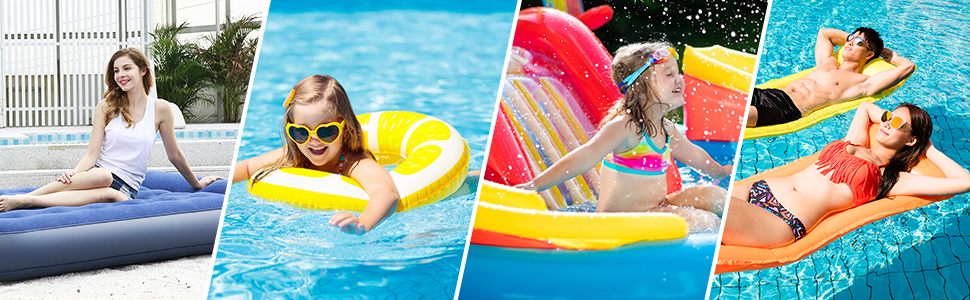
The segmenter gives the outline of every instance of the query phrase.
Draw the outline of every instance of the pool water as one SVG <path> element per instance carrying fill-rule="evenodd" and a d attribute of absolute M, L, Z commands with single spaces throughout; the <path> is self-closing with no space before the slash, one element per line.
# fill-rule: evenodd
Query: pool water
<path fill-rule="evenodd" d="M 75 132 L 39 133 L 25 133 L 19 136 L 7 137 L 0 137 L 0 146 L 30 145 L 67 144 L 85 144 L 89 143 L 91 134 L 90 129 L 83 132 L 78 132 L 78 129 L 72 128 L 69 130 Z M 179 129 L 175 130 L 175 136 L 178 141 L 192 140 L 218 140 L 222 139 L 233 140 L 237 138 L 237 129 L 206 128 L 204 126 L 192 126 L 201 128 L 188 130 L 184 129 Z M 157 133 L 157 139 L 161 139 L 160 133 Z"/>
<path fill-rule="evenodd" d="M 964 194 L 950 199 L 877 221 L 851 232 L 800 262 L 766 270 L 715 275 L 710 292 L 710 298 L 794 298 L 797 293 L 799 299 L 965 299 L 970 292 L 970 220 L 968 196 Z M 809 3 L 773 0 L 758 73 L 759 83 L 814 66 L 813 51 L 815 37 L 819 28 L 828 27 L 850 31 L 859 26 L 871 27 L 880 32 L 887 46 L 913 61 L 919 67 L 906 84 L 890 96 L 876 103 L 884 108 L 891 108 L 902 102 L 911 102 L 925 109 L 933 118 L 934 127 L 932 140 L 937 148 L 963 166 L 970 168 L 970 132 L 968 90 L 970 59 L 965 52 L 970 43 L 964 38 L 970 21 L 966 3 L 941 3 L 934 1 L 860 1 L 842 6 L 841 1 L 823 0 Z M 737 177 L 744 178 L 818 151 L 828 142 L 843 138 L 854 110 L 834 117 L 808 129 L 789 135 L 743 142 Z"/>
<path fill-rule="evenodd" d="M 390 110 L 408 110 L 435 116 L 454 126 L 468 142 L 471 153 L 470 169 L 481 169 L 516 5 L 515 1 L 503 1 L 485 5 L 437 8 L 427 1 L 415 2 L 379 3 L 372 1 L 354 1 L 343 4 L 328 3 L 309 8 L 282 1 L 273 1 L 265 28 L 237 159 L 244 160 L 282 146 L 280 127 L 284 99 L 295 82 L 311 74 L 330 74 L 346 88 L 356 113 Z M 467 188 L 444 200 L 408 212 L 396 213 L 363 237 L 345 234 L 326 223 L 335 212 L 306 210 L 249 195 L 244 182 L 231 185 L 209 292 L 209 297 L 253 299 L 278 298 L 352 298 L 356 299 L 413 298 L 453 298 L 477 188 L 476 178 L 466 180 Z"/>

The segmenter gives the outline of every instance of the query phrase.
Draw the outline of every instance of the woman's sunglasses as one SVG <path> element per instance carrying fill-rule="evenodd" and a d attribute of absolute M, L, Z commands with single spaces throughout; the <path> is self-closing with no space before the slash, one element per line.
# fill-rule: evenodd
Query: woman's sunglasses
<path fill-rule="evenodd" d="M 861 46 L 866 48 L 866 49 L 871 51 L 871 48 L 870 48 L 862 37 L 858 35 L 850 34 L 846 39 L 846 43 L 848 44 L 852 44 L 855 46 Z"/>
<path fill-rule="evenodd" d="M 894 129 L 898 130 L 907 123 L 907 121 L 898 116 L 894 116 L 892 112 L 887 110 L 882 114 L 881 119 L 882 122 L 889 122 L 890 127 Z"/>
<path fill-rule="evenodd" d="M 308 142 L 311 136 L 315 136 L 322 142 L 329 145 L 339 138 L 345 123 L 343 120 L 339 122 L 333 122 L 321 125 L 312 130 L 305 126 L 288 123 L 286 126 L 286 133 L 289 138 L 298 145 L 302 145 Z"/>

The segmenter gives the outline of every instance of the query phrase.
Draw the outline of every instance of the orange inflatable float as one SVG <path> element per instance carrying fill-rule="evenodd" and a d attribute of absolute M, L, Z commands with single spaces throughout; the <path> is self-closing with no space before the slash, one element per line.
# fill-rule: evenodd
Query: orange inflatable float
<path fill-rule="evenodd" d="M 950 198 L 953 196 L 898 196 L 891 198 L 878 199 L 860 206 L 837 212 L 833 212 L 823 217 L 802 239 L 790 244 L 769 249 L 727 245 L 720 245 L 715 272 L 717 274 L 731 272 L 758 270 L 780 266 L 799 261 L 844 235 L 871 222 L 930 204 L 934 202 Z M 817 160 L 819 152 L 809 156 L 798 159 L 786 165 L 765 171 L 735 182 L 735 186 L 745 187 L 765 178 L 788 176 L 804 169 Z M 927 159 L 923 158 L 913 169 L 911 173 L 943 178 L 941 171 Z M 879 126 L 873 123 L 870 127 L 870 144 L 875 143 L 873 138 Z"/>

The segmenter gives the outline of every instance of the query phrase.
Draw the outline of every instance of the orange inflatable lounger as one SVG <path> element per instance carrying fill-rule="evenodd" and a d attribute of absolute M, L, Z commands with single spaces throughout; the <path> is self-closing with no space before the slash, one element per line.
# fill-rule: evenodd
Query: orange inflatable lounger
<path fill-rule="evenodd" d="M 934 202 L 950 198 L 953 196 L 896 196 L 898 197 L 880 199 L 855 207 L 826 215 L 801 239 L 794 243 L 769 249 L 761 248 L 725 245 L 720 244 L 715 272 L 717 274 L 731 272 L 758 270 L 780 266 L 799 261 L 849 232 L 880 219 L 927 205 Z M 748 186 L 761 179 L 775 177 L 788 176 L 804 169 L 817 160 L 819 152 L 810 156 L 798 159 L 786 165 L 768 170 L 735 182 L 735 186 Z M 943 177 L 942 172 L 925 157 L 910 171 L 915 174 L 937 177 Z M 871 124 L 870 129 L 870 144 L 874 143 L 873 137 L 878 129 L 877 124 Z"/>

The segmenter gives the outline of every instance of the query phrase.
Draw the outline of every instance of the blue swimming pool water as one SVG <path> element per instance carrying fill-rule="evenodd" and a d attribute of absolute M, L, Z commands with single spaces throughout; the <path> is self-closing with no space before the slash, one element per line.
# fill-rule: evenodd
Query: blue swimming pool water
<path fill-rule="evenodd" d="M 850 233 L 800 262 L 767 270 L 724 274 L 714 277 L 710 298 L 793 298 L 812 299 L 965 299 L 970 292 L 970 218 L 967 195 L 959 195 L 954 198 L 872 223 Z M 970 168 L 970 101 L 967 97 L 970 65 L 966 50 L 970 43 L 965 37 L 970 25 L 967 3 L 941 3 L 937 1 L 857 1 L 843 6 L 840 1 L 824 0 L 810 3 L 773 0 L 758 75 L 758 83 L 787 75 L 814 65 L 813 52 L 814 39 L 819 28 L 830 27 L 850 31 L 859 26 L 869 26 L 880 32 L 888 47 L 897 51 L 917 64 L 918 69 L 904 86 L 876 104 L 888 109 L 902 102 L 911 102 L 925 109 L 933 118 L 934 128 L 932 140 L 936 147 L 963 166 Z M 825 121 L 813 127 L 790 135 L 743 142 L 737 177 L 743 178 L 818 151 L 828 142 L 842 138 L 854 110 Z"/>
<path fill-rule="evenodd" d="M 49 144 L 87 144 L 90 140 L 91 135 L 90 130 L 83 132 L 77 132 L 77 130 L 71 129 L 73 132 L 43 133 L 25 133 L 20 136 L 8 137 L 0 138 L 0 146 L 32 145 Z M 175 138 L 180 141 L 189 140 L 217 140 L 224 139 L 233 140 L 237 138 L 238 129 L 220 129 L 216 128 L 210 129 L 203 128 L 190 130 L 182 129 L 175 130 Z M 162 139 L 160 133 L 157 134 L 158 139 Z"/>
<path fill-rule="evenodd" d="M 279 129 L 283 100 L 294 84 L 308 75 L 327 74 L 336 78 L 346 89 L 357 113 L 391 110 L 408 110 L 435 116 L 453 125 L 468 142 L 471 153 L 470 169 L 481 168 L 516 5 L 514 0 L 491 5 L 505 9 L 434 9 L 425 1 L 409 6 L 406 0 L 385 6 L 396 10 L 362 9 L 373 1 L 320 5 L 299 10 L 291 3 L 273 1 L 267 21 L 244 127 L 238 158 L 243 160 L 282 146 Z M 471 180 L 472 186 L 457 195 L 412 211 L 394 214 L 377 228 L 363 236 L 346 235 L 326 224 L 333 211 L 310 211 L 250 196 L 243 183 L 231 186 L 209 293 L 210 297 L 265 299 L 269 298 L 430 299 L 450 298 L 454 295 L 478 180 Z"/>

